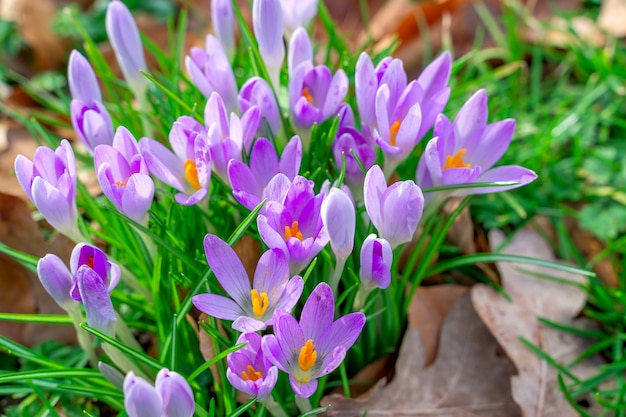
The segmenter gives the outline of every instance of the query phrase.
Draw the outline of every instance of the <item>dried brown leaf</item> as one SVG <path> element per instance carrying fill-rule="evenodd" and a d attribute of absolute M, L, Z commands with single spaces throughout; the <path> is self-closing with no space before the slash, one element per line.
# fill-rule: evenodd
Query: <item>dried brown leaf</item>
<path fill-rule="evenodd" d="M 518 369 L 519 374 L 511 379 L 512 396 L 520 406 L 524 416 L 562 417 L 578 415 L 567 402 L 558 386 L 555 370 L 520 342 L 520 337 L 527 339 L 560 362 L 566 364 L 578 357 L 587 346 L 581 339 L 569 333 L 561 332 L 538 323 L 538 317 L 543 317 L 556 322 L 584 327 L 589 326 L 589 322 L 572 322 L 586 303 L 586 293 L 576 285 L 568 285 L 536 276 L 540 274 L 551 276 L 576 284 L 584 282 L 585 278 L 579 275 L 538 266 L 509 263 L 499 263 L 503 288 L 511 298 L 512 303 L 492 288 L 482 284 L 474 286 L 471 293 L 473 304 L 478 314 L 498 340 Z M 554 261 L 555 257 L 545 240 L 532 230 L 520 230 L 500 252 Z M 492 248 L 497 248 L 505 239 L 503 232 L 494 230 L 489 233 Z M 587 362 L 577 368 L 578 375 L 582 377 L 595 373 L 595 363 Z"/>
<path fill-rule="evenodd" d="M 626 36 L 626 0 L 603 0 L 598 18 L 598 24 L 602 29 L 615 36 L 620 37 Z"/>
<path fill-rule="evenodd" d="M 519 410 L 510 395 L 509 379 L 515 372 L 514 366 L 507 357 L 501 354 L 498 344 L 473 310 L 468 293 L 459 297 L 444 320 L 437 357 L 432 366 L 424 367 L 427 351 L 420 332 L 414 327 L 414 316 L 403 340 L 396 366 L 395 378 L 388 384 L 381 380 L 366 396 L 355 399 L 348 399 L 336 394 L 323 399 L 322 404 L 331 404 L 328 416 L 362 416 L 366 411 L 368 416 L 425 416 L 468 417 L 472 416 L 493 417 L 510 417 L 519 415 Z"/>

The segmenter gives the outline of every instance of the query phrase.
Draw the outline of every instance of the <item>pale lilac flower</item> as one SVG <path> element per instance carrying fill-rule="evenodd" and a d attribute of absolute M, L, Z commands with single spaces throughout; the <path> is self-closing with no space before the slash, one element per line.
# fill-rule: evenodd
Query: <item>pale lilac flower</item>
<path fill-rule="evenodd" d="M 211 18 L 212 26 L 218 38 L 230 60 L 233 59 L 235 52 L 235 15 L 232 0 L 211 0 Z"/>
<path fill-rule="evenodd" d="M 123 386 L 124 396 L 124 406 L 129 417 L 191 417 L 196 409 L 191 388 L 185 379 L 177 373 L 163 368 L 157 375 L 156 388 L 142 378 L 137 376 L 131 371 L 125 377 Z"/>
<path fill-rule="evenodd" d="M 264 62 L 273 85 L 275 91 L 279 91 L 279 78 L 280 72 L 285 56 L 285 49 L 283 41 L 283 17 L 281 7 L 279 0 L 253 0 L 253 15 L 252 17 L 254 32 L 258 42 L 259 52 Z"/>
<path fill-rule="evenodd" d="M 140 70 L 146 71 L 147 69 L 142 45 L 138 29 L 135 21 L 130 11 L 121 1 L 113 0 L 107 7 L 105 22 L 107 34 L 112 47 L 115 53 L 117 61 L 128 84 L 136 95 L 142 95 L 145 91 L 147 84 L 146 78 L 141 74 Z"/>
<path fill-rule="evenodd" d="M 228 367 L 226 371 L 227 378 L 232 385 L 240 391 L 250 396 L 262 401 L 270 395 L 277 381 L 278 375 L 278 370 L 276 366 L 273 366 L 263 353 L 261 346 L 262 342 L 262 337 L 256 333 L 244 333 L 237 339 L 237 344 L 248 342 L 245 346 L 239 350 L 228 355 L 227 358 Z"/>
<path fill-rule="evenodd" d="M 344 153 L 346 162 L 345 182 L 355 191 L 361 189 L 365 176 L 351 151 L 355 151 L 354 152 L 367 171 L 376 162 L 376 153 L 374 147 L 364 137 L 360 132 L 353 127 L 340 127 L 332 146 L 333 155 L 336 166 L 338 170 L 342 170 L 342 153 Z"/>
<path fill-rule="evenodd" d="M 324 199 L 321 206 L 321 217 L 328 234 L 332 250 L 339 262 L 348 258 L 352 252 L 354 245 L 354 241 L 356 221 L 356 216 L 354 204 L 349 195 L 339 188 L 332 187 Z"/>
<path fill-rule="evenodd" d="M 348 88 L 348 79 L 343 70 L 339 69 L 333 77 L 327 66 L 322 65 L 314 66 L 309 61 L 299 64 L 289 82 L 289 99 L 292 118 L 299 127 L 309 128 L 315 123 L 320 124 L 330 117 L 336 114 L 346 95 Z"/>
<path fill-rule="evenodd" d="M 51 254 L 47 254 L 37 262 L 37 274 L 43 286 L 48 293 L 62 309 L 67 310 L 77 302 L 71 298 L 70 292 L 73 284 L 73 279 L 71 274 L 68 270 L 64 263 L 58 256 Z"/>
<path fill-rule="evenodd" d="M 374 165 L 367 173 L 364 182 L 364 198 L 367 214 L 377 230 L 380 237 L 388 241 L 392 249 L 411 240 L 423 213 L 424 199 L 421 189 L 412 181 L 399 181 L 388 187 L 383 173 L 378 165 Z"/>
<path fill-rule="evenodd" d="M 114 134 L 113 126 L 109 115 L 103 104 L 97 101 L 93 101 L 87 104 L 75 99 L 71 100 L 70 110 L 71 122 L 79 140 L 85 145 L 90 153 L 93 153 L 93 149 L 97 146 L 103 144 L 111 145 Z"/>
<path fill-rule="evenodd" d="M 282 8 L 284 24 L 287 34 L 292 33 L 300 27 L 305 28 L 317 13 L 318 3 L 319 0 L 280 0 Z"/>
<path fill-rule="evenodd" d="M 149 170 L 155 177 L 179 191 L 175 196 L 176 201 L 183 205 L 195 205 L 207 196 L 210 183 L 211 171 L 211 161 L 206 137 L 207 133 L 205 128 L 193 118 L 186 116 L 181 116 L 173 125 L 169 135 L 169 139 L 173 152 L 157 141 L 150 138 L 142 138 L 139 143 L 140 151 L 146 162 Z"/>
<path fill-rule="evenodd" d="M 258 126 L 257 133 L 267 135 L 271 134 L 275 136 L 279 133 L 281 126 L 281 122 L 280 111 L 274 93 L 269 85 L 264 79 L 255 76 L 246 81 L 239 92 L 238 101 L 240 108 L 243 113 L 247 112 L 251 107 L 255 106 L 259 109 L 261 120 Z M 270 132 L 267 132 L 264 119 L 270 127 Z"/>
<path fill-rule="evenodd" d="M 300 176 L 296 176 L 284 196 L 283 201 L 268 201 L 265 206 L 265 213 L 258 216 L 257 223 L 261 237 L 268 247 L 280 249 L 288 257 L 291 273 L 298 273 L 307 266 L 310 262 L 323 248 L 328 243 L 329 237 L 321 218 L 320 212 L 324 194 L 316 195 L 313 190 L 314 182 Z"/>
<path fill-rule="evenodd" d="M 341 317 L 333 322 L 334 312 L 334 301 L 332 289 L 325 283 L 321 283 L 313 291 L 304 306 L 299 323 L 290 315 L 283 315 L 277 318 L 274 325 L 274 335 L 265 336 L 262 341 L 262 348 L 266 357 L 281 370 L 289 374 L 290 384 L 296 395 L 307 398 L 314 394 L 317 388 L 317 378 L 327 375 L 338 367 L 345 357 L 347 351 L 358 338 L 365 323 L 365 316 L 359 312 L 352 313 Z"/>
<path fill-rule="evenodd" d="M 73 50 L 70 55 L 68 66 L 68 81 L 71 95 L 73 99 L 76 99 L 84 103 L 90 103 L 93 101 L 102 101 L 101 92 L 93 69 L 85 57 L 77 50 Z"/>
<path fill-rule="evenodd" d="M 488 113 L 487 96 L 484 90 L 479 90 L 461 108 L 453 123 L 445 115 L 439 115 L 435 124 L 434 133 L 435 138 L 428 143 L 417 169 L 416 181 L 424 188 L 474 183 L 513 182 L 517 184 L 494 187 L 482 187 L 461 189 L 452 191 L 446 195 L 462 195 L 498 192 L 516 188 L 532 182 L 537 176 L 533 171 L 519 166 L 507 166 L 493 167 L 507 149 L 514 133 L 515 122 L 512 118 L 493 123 L 487 124 Z"/>
<path fill-rule="evenodd" d="M 22 155 L 17 156 L 15 162 L 15 170 L 17 179 L 25 193 L 45 218 L 55 229 L 76 241 L 81 240 L 81 235 L 78 229 L 77 222 L 76 191 L 76 165 L 73 150 L 67 140 L 62 140 L 60 145 L 55 151 L 45 146 L 37 148 L 32 162 Z"/>
<path fill-rule="evenodd" d="M 311 64 L 313 63 L 313 48 L 310 39 L 306 30 L 302 28 L 299 28 L 295 30 L 289 42 L 288 57 L 288 73 L 291 78 L 294 74 L 296 69 L 300 64 L 307 62 Z"/>
<path fill-rule="evenodd" d="M 391 268 L 393 261 L 393 253 L 390 245 L 385 239 L 377 238 L 375 234 L 370 234 L 363 243 L 360 254 L 360 271 L 359 276 L 362 284 L 369 288 L 377 287 L 381 289 L 385 289 L 389 286 L 391 279 Z"/>
<path fill-rule="evenodd" d="M 207 35 L 205 49 L 197 47 L 192 47 L 190 51 L 190 55 L 185 58 L 185 65 L 194 83 L 207 99 L 215 92 L 219 93 L 229 111 L 235 110 L 237 105 L 237 86 L 233 71 L 229 60 L 220 42 L 212 35 Z"/>
<path fill-rule="evenodd" d="M 273 324 L 278 314 L 289 314 L 299 298 L 303 289 L 303 282 L 301 276 L 295 276 L 290 279 L 289 266 L 286 258 L 280 250 L 269 250 L 262 255 L 257 265 L 252 286 L 241 262 L 232 248 L 218 237 L 207 233 L 204 242 L 205 251 L 208 263 L 215 276 L 230 298 L 215 294 L 202 294 L 192 297 L 193 304 L 200 310 L 211 316 L 225 320 L 233 320 L 233 329 L 243 332 L 252 332 L 264 329 Z"/>
<path fill-rule="evenodd" d="M 252 211 L 266 197 L 271 200 L 279 198 L 282 202 L 282 191 L 277 197 L 274 193 L 275 187 L 285 184 L 284 180 L 276 180 L 272 186 L 268 185 L 278 173 L 284 174 L 287 180 L 288 187 L 299 171 L 302 157 L 302 146 L 299 136 L 294 136 L 286 146 L 279 160 L 275 149 L 271 142 L 265 138 L 260 138 L 256 140 L 252 148 L 249 159 L 249 166 L 238 160 L 231 160 L 228 167 L 228 178 L 232 188 L 234 197 L 245 207 Z"/>
<path fill-rule="evenodd" d="M 250 107 L 240 118 L 234 113 L 230 113 L 230 123 L 227 117 L 227 112 L 223 101 L 219 94 L 215 92 L 210 96 L 205 109 L 205 124 L 208 130 L 207 138 L 210 155 L 213 164 L 213 168 L 220 177 L 227 183 L 228 177 L 227 171 L 229 162 L 234 159 L 241 160 L 242 156 L 242 148 L 248 150 L 256 132 L 260 121 L 260 110 L 255 106 Z"/>
<path fill-rule="evenodd" d="M 94 164 L 102 191 L 120 212 L 139 223 L 146 224 L 147 220 L 147 212 L 151 205 L 154 194 L 154 184 L 149 174 L 148 168 L 144 159 L 139 152 L 136 140 L 130 132 L 124 127 L 120 126 L 116 132 L 112 146 L 100 145 L 94 150 Z"/>

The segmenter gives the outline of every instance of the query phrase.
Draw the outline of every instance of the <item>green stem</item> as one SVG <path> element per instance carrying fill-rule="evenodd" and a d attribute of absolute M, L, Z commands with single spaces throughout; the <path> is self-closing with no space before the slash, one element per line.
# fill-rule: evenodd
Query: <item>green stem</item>
<path fill-rule="evenodd" d="M 360 311 L 364 306 L 368 296 L 374 287 L 368 286 L 361 284 L 358 290 L 354 300 L 353 307 L 353 311 Z"/>
<path fill-rule="evenodd" d="M 275 417 L 288 417 L 286 413 L 283 409 L 278 402 L 275 401 L 271 395 L 268 396 L 268 397 L 261 401 L 266 408 L 269 412 L 271 414 Z"/>
<path fill-rule="evenodd" d="M 330 279 L 329 280 L 329 285 L 333 291 L 334 294 L 337 295 L 337 289 L 340 279 L 342 275 L 346 260 L 345 258 L 337 258 L 336 266 Z"/>
<path fill-rule="evenodd" d="M 88 356 L 90 364 L 93 368 L 97 368 L 98 362 L 90 335 L 81 328 L 80 325 L 83 321 L 83 317 L 78 303 L 74 303 L 70 306 L 66 310 L 71 319 L 76 331 L 78 342 L 80 346 L 85 352 Z"/>
<path fill-rule="evenodd" d="M 310 402 L 308 398 L 301 397 L 296 395 L 295 400 L 297 406 L 301 413 L 305 413 L 312 410 L 312 408 Z"/>

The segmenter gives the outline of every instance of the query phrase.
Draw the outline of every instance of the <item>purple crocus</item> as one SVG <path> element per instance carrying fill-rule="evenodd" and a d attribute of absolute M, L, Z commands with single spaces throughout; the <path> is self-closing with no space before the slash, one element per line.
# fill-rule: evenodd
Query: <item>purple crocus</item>
<path fill-rule="evenodd" d="M 257 133 L 268 135 L 271 133 L 266 130 L 264 119 L 269 126 L 272 135 L 277 136 L 281 127 L 280 111 L 274 93 L 269 85 L 264 79 L 255 76 L 246 81 L 239 92 L 238 100 L 241 111 L 244 113 L 254 106 L 259 109 L 261 120 L 258 126 Z"/>
<path fill-rule="evenodd" d="M 211 17 L 212 27 L 230 60 L 233 59 L 235 52 L 235 15 L 232 0 L 211 0 Z"/>
<path fill-rule="evenodd" d="M 113 140 L 113 126 L 109 114 L 101 102 L 102 98 L 99 86 L 94 72 L 90 64 L 78 51 L 74 50 L 70 55 L 68 70 L 68 80 L 72 97 L 70 108 L 70 116 L 73 127 L 78 137 L 91 154 L 96 146 L 102 144 L 111 144 Z"/>
<path fill-rule="evenodd" d="M 55 229 L 76 241 L 82 240 L 82 236 L 78 229 L 77 222 L 76 191 L 76 165 L 73 150 L 67 140 L 62 140 L 60 146 L 55 150 L 42 146 L 36 149 L 32 162 L 23 155 L 17 155 L 15 162 L 15 170 L 17 179 L 25 193 L 45 218 Z"/>
<path fill-rule="evenodd" d="M 112 47 L 115 53 L 117 61 L 124 76 L 131 89 L 137 96 L 141 96 L 145 91 L 147 84 L 146 78 L 141 74 L 140 70 L 146 71 L 147 69 L 145 58 L 138 29 L 132 14 L 125 4 L 117 0 L 113 0 L 108 4 L 105 21 L 107 34 Z"/>
<path fill-rule="evenodd" d="M 388 241 L 392 249 L 411 240 L 423 213 L 424 199 L 421 189 L 411 180 L 397 182 L 388 187 L 383 173 L 379 165 L 375 165 L 367 172 L 364 183 L 364 200 L 367 213 L 370 219 L 376 228 L 380 237 Z"/>
<path fill-rule="evenodd" d="M 286 258 L 280 250 L 269 250 L 262 255 L 257 265 L 252 286 L 243 265 L 232 248 L 226 243 L 216 236 L 208 234 L 204 240 L 204 246 L 208 263 L 215 276 L 230 298 L 215 294 L 202 294 L 192 297 L 193 304 L 200 310 L 207 314 L 221 319 L 233 321 L 233 329 L 243 332 L 252 332 L 264 329 L 273 323 L 278 314 L 289 314 L 299 298 L 303 289 L 303 282 L 300 276 L 289 277 L 289 266 Z"/>
<path fill-rule="evenodd" d="M 446 195 L 462 195 L 498 192 L 516 188 L 532 182 L 537 176 L 533 171 L 519 166 L 507 166 L 493 167 L 507 149 L 514 133 L 515 123 L 514 119 L 507 119 L 487 125 L 488 112 L 486 91 L 480 89 L 461 108 L 453 123 L 443 114 L 439 115 L 435 124 L 434 133 L 435 138 L 429 142 L 417 168 L 416 181 L 424 188 L 474 183 L 513 182 L 517 184 L 494 187 L 482 187 L 461 189 L 452 191 Z"/>
<path fill-rule="evenodd" d="M 205 109 L 205 124 L 208 130 L 207 138 L 210 155 L 213 164 L 213 168 L 220 177 L 227 183 L 228 177 L 227 171 L 228 165 L 231 160 L 242 160 L 242 148 L 248 149 L 253 139 L 258 127 L 260 120 L 260 110 L 255 106 L 250 107 L 240 118 L 234 113 L 231 113 L 229 121 L 224 103 L 218 93 L 214 92 L 210 96 Z"/>
<path fill-rule="evenodd" d="M 337 259 L 337 263 L 342 265 L 352 252 L 354 246 L 354 242 L 356 219 L 354 204 L 349 195 L 339 188 L 332 187 L 324 199 L 321 206 L 321 215 L 323 223 L 328 233 L 332 250 Z"/>
<path fill-rule="evenodd" d="M 244 333 L 238 338 L 237 344 L 248 342 L 245 346 L 239 350 L 228 355 L 227 358 L 228 367 L 226 373 L 227 379 L 236 389 L 261 401 L 268 397 L 276 384 L 278 376 L 278 371 L 277 367 L 272 365 L 268 359 L 264 355 L 261 347 L 262 343 L 262 337 L 256 333 Z"/>
<path fill-rule="evenodd" d="M 313 48 L 309 36 L 305 29 L 300 27 L 301 28 L 296 29 L 289 42 L 288 57 L 288 71 L 290 78 L 294 75 L 296 68 L 301 64 L 307 62 L 312 64 L 313 60 Z"/>
<path fill-rule="evenodd" d="M 71 297 L 70 293 L 73 283 L 73 278 L 62 260 L 58 256 L 51 254 L 47 254 L 37 262 L 37 274 L 43 286 L 48 293 L 62 309 L 67 310 L 77 302 Z"/>
<path fill-rule="evenodd" d="M 281 315 L 274 323 L 274 335 L 268 335 L 262 339 L 262 348 L 266 357 L 281 370 L 289 374 L 290 384 L 296 395 L 306 398 L 310 397 L 317 390 L 317 378 L 327 375 L 338 367 L 345 357 L 347 351 L 357 339 L 365 323 L 365 315 L 359 312 L 352 313 L 341 317 L 333 322 L 334 310 L 334 301 L 332 289 L 326 283 L 320 283 L 314 290 L 304 305 L 299 323 L 294 317 L 287 315 Z"/>
<path fill-rule="evenodd" d="M 338 108 L 345 98 L 348 88 L 348 79 L 343 70 L 339 69 L 333 77 L 329 68 L 323 65 L 314 66 L 309 61 L 299 64 L 289 82 L 289 98 L 292 117 L 297 125 L 304 128 L 309 128 L 315 123 L 320 124 L 331 116 L 337 114 Z"/>
<path fill-rule="evenodd" d="M 257 39 L 258 43 L 259 52 L 264 62 L 275 91 L 278 91 L 280 86 L 279 77 L 280 72 L 285 56 L 285 50 L 283 40 L 283 35 L 284 31 L 282 10 L 279 0 L 253 0 L 253 14 L 252 18 L 254 33 Z"/>
<path fill-rule="evenodd" d="M 112 146 L 100 145 L 94 150 L 94 163 L 100 185 L 104 193 L 120 212 L 137 222 L 141 224 L 147 224 L 147 212 L 151 205 L 154 194 L 154 184 L 149 174 L 148 168 L 144 159 L 139 152 L 136 140 L 132 134 L 124 127 L 120 126 L 116 132 Z"/>
<path fill-rule="evenodd" d="M 296 176 L 284 196 L 283 201 L 268 201 L 265 206 L 265 213 L 258 216 L 257 223 L 260 235 L 267 246 L 271 248 L 277 248 L 287 255 L 292 273 L 297 273 L 304 269 L 329 241 L 329 237 L 321 218 L 320 212 L 324 194 L 315 195 L 314 189 L 314 182 L 300 176 Z"/>
<path fill-rule="evenodd" d="M 123 386 L 124 396 L 124 406 L 129 417 L 191 417 L 195 409 L 193 393 L 187 381 L 178 373 L 163 368 L 157 375 L 155 387 L 142 378 L 137 376 L 131 371 L 125 377 Z"/>
<path fill-rule="evenodd" d="M 376 153 L 373 147 L 355 127 L 340 127 L 332 146 L 333 156 L 337 169 L 341 171 L 343 162 L 342 157 L 342 152 L 345 156 L 346 164 L 345 181 L 351 188 L 354 194 L 360 195 L 364 179 L 364 175 L 360 167 L 357 162 L 356 157 L 358 158 L 366 170 L 373 166 L 376 160 Z M 352 152 L 357 155 L 355 157 Z"/>
<path fill-rule="evenodd" d="M 294 32 L 298 27 L 306 27 L 315 16 L 317 14 L 318 2 L 319 0 L 280 0 L 282 8 L 284 24 L 287 33 L 290 34 Z"/>
<path fill-rule="evenodd" d="M 220 42 L 212 35 L 207 35 L 206 40 L 205 49 L 197 47 L 192 47 L 190 51 L 190 55 L 186 57 L 185 62 L 186 68 L 194 83 L 206 98 L 209 98 L 213 92 L 219 93 L 229 110 L 234 111 L 237 105 L 237 86 L 233 71 L 229 60 Z"/>
<path fill-rule="evenodd" d="M 252 148 L 249 159 L 249 166 L 238 160 L 231 160 L 228 167 L 228 176 L 235 198 L 245 207 L 252 211 L 265 197 L 271 200 L 279 198 L 282 202 L 282 191 L 277 197 L 273 191 L 285 183 L 284 179 L 276 180 L 273 185 L 269 186 L 270 182 L 278 173 L 282 173 L 288 181 L 288 187 L 299 171 L 302 157 L 302 146 L 299 136 L 294 136 L 286 146 L 279 160 L 275 149 L 271 142 L 265 138 L 260 138 L 256 140 Z"/>
<path fill-rule="evenodd" d="M 207 196 L 210 183 L 211 169 L 211 163 L 206 136 L 206 129 L 192 117 L 182 116 L 173 124 L 169 137 L 173 152 L 157 141 L 150 138 L 142 138 L 139 143 L 139 148 L 145 160 L 149 170 L 155 177 L 179 191 L 175 196 L 176 201 L 183 205 L 195 205 Z"/>
<path fill-rule="evenodd" d="M 393 253 L 390 245 L 385 239 L 377 238 L 375 234 L 370 234 L 363 243 L 360 254 L 360 271 L 359 276 L 363 286 L 371 288 L 377 287 L 381 289 L 385 289 L 389 286 L 391 278 L 391 268 L 393 260 Z"/>

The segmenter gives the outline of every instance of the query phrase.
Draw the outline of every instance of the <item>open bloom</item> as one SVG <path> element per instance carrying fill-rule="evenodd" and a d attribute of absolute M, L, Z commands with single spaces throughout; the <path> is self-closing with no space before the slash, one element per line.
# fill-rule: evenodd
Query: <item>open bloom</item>
<path fill-rule="evenodd" d="M 258 216 L 257 221 L 259 232 L 266 245 L 271 248 L 278 248 L 288 257 L 291 271 L 298 274 L 321 250 L 328 243 L 329 237 L 320 215 L 321 205 L 324 198 L 324 194 L 315 195 L 313 188 L 315 183 L 303 177 L 296 176 L 284 196 L 283 201 L 268 201 L 265 206 L 265 213 Z"/>
<path fill-rule="evenodd" d="M 99 145 L 94 152 L 94 163 L 100 185 L 104 193 L 120 212 L 139 223 L 145 224 L 147 212 L 151 205 L 154 193 L 154 185 L 144 159 L 139 152 L 136 140 L 126 128 L 120 126 L 116 132 L 114 139 L 113 146 Z"/>
<path fill-rule="evenodd" d="M 211 169 L 211 163 L 208 146 L 206 139 L 206 128 L 189 116 L 182 116 L 177 119 L 170 132 L 169 137 L 173 152 L 157 141 L 150 138 L 142 138 L 139 143 L 140 150 L 151 173 L 165 183 L 180 191 L 175 196 L 177 203 L 185 205 L 194 205 L 206 197 L 210 183 Z"/>
<path fill-rule="evenodd" d="M 250 154 L 249 165 L 237 160 L 231 160 L 228 167 L 228 176 L 235 198 L 245 207 L 252 210 L 265 198 L 274 199 L 282 197 L 282 192 L 280 196 L 274 196 L 275 186 L 269 186 L 271 180 L 279 173 L 283 173 L 288 181 L 287 187 L 299 172 L 302 156 L 302 146 L 299 136 L 294 136 L 286 146 L 279 161 L 275 148 L 269 140 L 262 138 L 256 140 Z M 275 182 L 276 185 L 285 183 L 282 179 Z"/>
<path fill-rule="evenodd" d="M 360 254 L 360 271 L 359 276 L 363 285 L 370 288 L 377 287 L 381 289 L 385 289 L 389 286 L 391 279 L 391 268 L 393 260 L 393 253 L 390 245 L 385 239 L 377 238 L 375 234 L 370 234 L 363 243 Z"/>
<path fill-rule="evenodd" d="M 255 106 L 250 107 L 240 118 L 234 113 L 230 113 L 230 122 L 227 116 L 227 111 L 223 101 L 219 94 L 215 92 L 210 96 L 205 109 L 205 124 L 208 130 L 207 139 L 210 155 L 214 170 L 224 181 L 228 181 L 228 177 L 227 170 L 229 162 L 234 159 L 241 160 L 243 146 L 248 149 L 253 139 L 258 127 L 260 119 L 260 110 Z"/>
<path fill-rule="evenodd" d="M 303 284 L 301 277 L 295 276 L 290 279 L 288 261 L 280 250 L 271 250 L 264 253 L 259 260 L 251 287 L 248 276 L 241 262 L 232 248 L 218 237 L 208 233 L 204 240 L 205 251 L 208 263 L 215 276 L 230 298 L 215 294 L 202 294 L 192 297 L 193 304 L 200 310 L 207 314 L 221 319 L 233 321 L 233 329 L 243 332 L 252 332 L 264 329 L 268 326 L 273 324 L 276 316 L 281 313 L 289 314 L 301 295 Z"/>
<path fill-rule="evenodd" d="M 163 368 L 157 375 L 155 386 L 153 386 L 142 378 L 137 376 L 131 371 L 125 377 L 123 386 L 124 396 L 124 406 L 129 417 L 191 417 L 195 409 L 193 393 L 187 381 L 178 373 Z"/>
<path fill-rule="evenodd" d="M 515 182 L 516 184 L 497 187 L 483 187 L 454 190 L 449 194 L 458 195 L 478 194 L 503 191 L 519 187 L 533 181 L 536 177 L 535 172 L 519 166 L 507 166 L 493 167 L 507 149 L 514 133 L 515 122 L 512 118 L 493 123 L 487 124 L 488 111 L 487 104 L 487 96 L 484 90 L 479 90 L 461 108 L 453 123 L 445 115 L 439 115 L 434 128 L 434 138 L 428 144 L 418 166 L 416 181 L 424 188 L 472 183 Z"/>
<path fill-rule="evenodd" d="M 237 339 L 237 344 L 247 342 L 247 345 L 241 349 L 228 355 L 227 358 L 228 367 L 226 373 L 229 382 L 237 389 L 245 393 L 262 401 L 271 393 L 277 381 L 278 375 L 278 369 L 270 363 L 263 353 L 261 346 L 262 338 L 258 333 L 244 333 Z"/>
<path fill-rule="evenodd" d="M 242 112 L 246 113 L 251 107 L 255 106 L 259 109 L 261 119 L 258 125 L 257 132 L 264 132 L 265 135 L 269 135 L 270 132 L 266 132 L 264 119 L 269 126 L 272 135 L 277 136 L 280 130 L 281 124 L 280 111 L 273 92 L 270 86 L 264 79 L 255 76 L 247 80 L 242 87 L 238 96 L 238 101 Z"/>
<path fill-rule="evenodd" d="M 60 232 L 77 241 L 82 238 L 77 225 L 76 190 L 76 167 L 74 153 L 68 141 L 63 139 L 60 146 L 55 150 L 42 146 L 37 148 L 32 162 L 22 155 L 18 155 L 15 161 L 15 170 L 18 181 L 26 194 L 50 224 Z"/>
<path fill-rule="evenodd" d="M 190 51 L 190 55 L 185 58 L 185 65 L 194 83 L 206 98 L 210 98 L 213 92 L 217 92 L 225 103 L 227 108 L 231 111 L 235 110 L 237 103 L 237 86 L 233 71 L 229 60 L 220 42 L 212 35 L 207 35 L 205 49 L 197 47 L 192 47 Z"/>
<path fill-rule="evenodd" d="M 411 180 L 397 182 L 388 187 L 383 173 L 378 165 L 374 165 L 367 173 L 364 182 L 364 197 L 367 214 L 377 230 L 380 237 L 388 241 L 392 248 L 411 240 L 423 213 L 424 201 L 421 189 Z"/>
<path fill-rule="evenodd" d="M 314 290 L 304 305 L 299 323 L 293 316 L 283 315 L 277 318 L 274 325 L 274 335 L 265 336 L 262 341 L 262 349 L 267 358 L 282 371 L 288 373 L 291 386 L 298 396 L 306 398 L 310 397 L 317 390 L 317 378 L 328 374 L 337 368 L 343 360 L 347 351 L 357 339 L 365 323 L 365 316 L 359 312 L 348 314 L 334 321 L 334 301 L 332 289 L 325 283 L 321 283 Z"/>
<path fill-rule="evenodd" d="M 135 94 L 143 94 L 147 84 L 147 80 L 140 72 L 140 70 L 147 70 L 143 49 L 138 29 L 135 21 L 129 9 L 121 1 L 115 0 L 108 4 L 105 22 L 107 34 L 112 47 L 115 53 L 117 61 L 127 82 Z"/>

